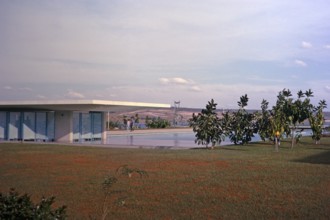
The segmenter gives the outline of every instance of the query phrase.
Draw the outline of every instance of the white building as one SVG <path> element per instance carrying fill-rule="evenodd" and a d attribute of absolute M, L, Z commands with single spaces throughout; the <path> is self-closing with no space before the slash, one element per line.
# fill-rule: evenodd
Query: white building
<path fill-rule="evenodd" d="M 56 101 L 0 101 L 0 140 L 9 141 L 31 141 L 54 142 L 68 143 L 79 142 L 91 142 L 96 141 L 104 144 L 106 140 L 106 113 L 113 112 L 135 110 L 142 108 L 170 108 L 169 104 L 130 102 L 94 100 L 58 100 Z"/>

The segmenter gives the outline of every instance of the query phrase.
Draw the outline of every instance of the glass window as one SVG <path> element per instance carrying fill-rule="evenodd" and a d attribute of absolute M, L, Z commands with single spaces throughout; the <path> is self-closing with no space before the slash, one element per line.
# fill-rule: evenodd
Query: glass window
<path fill-rule="evenodd" d="M 93 121 L 92 119 L 92 123 L 93 137 L 94 142 L 95 141 L 100 141 L 102 137 L 102 113 L 98 112 L 93 112 L 95 113 L 91 113 Z"/>
<path fill-rule="evenodd" d="M 24 115 L 22 127 L 23 129 L 23 140 L 26 141 L 35 141 L 36 137 L 35 132 L 35 112 L 24 112 L 23 115 Z"/>
<path fill-rule="evenodd" d="M 21 113 L 19 112 L 10 112 L 9 116 L 8 133 L 8 139 L 11 140 L 20 140 L 21 138 L 21 126 L 20 128 L 21 122 Z"/>
<path fill-rule="evenodd" d="M 36 115 L 36 141 L 46 141 L 47 139 L 47 113 L 45 112 L 37 112 Z"/>
<path fill-rule="evenodd" d="M 47 116 L 46 131 L 48 139 L 48 141 L 54 141 L 55 139 L 55 113 L 53 112 L 47 112 Z"/>
<path fill-rule="evenodd" d="M 6 112 L 0 112 L 0 140 L 5 140 L 6 138 Z"/>
<path fill-rule="evenodd" d="M 81 137 L 83 142 L 86 141 L 91 141 L 92 136 L 91 129 L 91 114 L 87 113 L 82 113 L 82 119 L 81 123 L 82 128 L 81 133 Z"/>

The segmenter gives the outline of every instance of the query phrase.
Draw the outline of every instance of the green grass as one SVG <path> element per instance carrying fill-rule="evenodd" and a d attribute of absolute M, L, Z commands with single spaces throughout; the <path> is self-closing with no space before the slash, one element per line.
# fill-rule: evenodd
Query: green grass
<path fill-rule="evenodd" d="M 111 219 L 293 219 L 330 219 L 330 138 L 323 138 L 320 145 L 316 145 L 308 138 L 303 138 L 301 143 L 290 150 L 290 142 L 282 141 L 280 151 L 275 153 L 273 145 L 266 143 L 257 143 L 246 146 L 232 146 L 220 147 L 214 150 L 197 149 L 193 150 L 114 149 L 83 146 L 73 146 L 49 145 L 25 143 L 0 143 L 0 191 L 6 193 L 12 186 L 19 192 L 30 194 L 36 201 L 43 196 L 56 196 L 56 205 L 67 205 L 69 219 L 87 219 L 94 218 L 99 219 L 103 213 L 102 209 L 104 196 L 102 189 L 102 183 L 107 175 L 117 176 L 118 182 L 111 188 L 112 194 L 106 204 L 110 211 L 107 217 Z M 136 168 L 148 172 L 148 177 L 135 174 L 130 178 L 116 172 L 116 168 L 126 164 L 131 168 Z"/>

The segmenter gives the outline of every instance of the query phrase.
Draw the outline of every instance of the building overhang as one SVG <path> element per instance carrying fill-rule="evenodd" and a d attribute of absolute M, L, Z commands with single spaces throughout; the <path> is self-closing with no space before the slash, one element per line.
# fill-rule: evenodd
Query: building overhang
<path fill-rule="evenodd" d="M 30 111 L 91 111 L 99 111 L 106 112 L 108 111 L 115 112 L 132 111 L 140 109 L 149 108 L 168 108 L 172 107 L 168 104 L 153 103 L 137 102 L 113 101 L 99 100 L 43 100 L 41 101 L 0 101 L 0 111 Z"/>

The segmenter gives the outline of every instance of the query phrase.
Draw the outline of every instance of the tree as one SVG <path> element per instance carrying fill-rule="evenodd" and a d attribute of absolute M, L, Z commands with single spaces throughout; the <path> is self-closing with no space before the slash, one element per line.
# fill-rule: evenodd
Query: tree
<path fill-rule="evenodd" d="M 265 141 L 267 139 L 271 139 L 273 138 L 271 124 L 271 114 L 269 110 L 268 109 L 269 102 L 264 99 L 263 100 L 261 104 L 261 113 L 256 113 L 257 129 L 260 136 L 261 140 Z"/>
<path fill-rule="evenodd" d="M 322 136 L 322 133 L 324 121 L 323 109 L 326 108 L 327 105 L 325 100 L 322 100 L 318 103 L 320 104 L 316 107 L 315 107 L 313 112 L 310 112 L 309 119 L 308 117 L 309 121 L 312 131 L 312 138 L 315 142 L 318 145 Z"/>
<path fill-rule="evenodd" d="M 190 127 L 192 127 L 196 137 L 195 141 L 198 145 L 203 144 L 201 145 L 206 145 L 206 149 L 211 142 L 212 148 L 213 149 L 216 144 L 220 144 L 221 142 L 224 138 L 220 120 L 217 115 L 216 110 L 217 102 L 216 104 L 212 98 L 205 107 L 207 108 L 203 109 L 202 109 L 201 113 L 195 114 L 194 112 L 191 119 L 189 119 L 189 123 Z"/>
<path fill-rule="evenodd" d="M 290 101 L 288 101 L 288 100 L 291 95 L 291 91 L 289 90 L 284 89 L 278 94 L 277 99 L 277 101 L 275 106 L 273 106 L 272 110 L 270 113 L 270 131 L 275 141 L 275 151 L 278 152 L 279 148 L 279 143 L 278 141 L 284 131 L 287 135 L 290 134 L 290 126 L 289 128 L 290 123 L 288 117 L 287 118 L 288 113 L 290 110 L 290 108 L 288 104 Z"/>
<path fill-rule="evenodd" d="M 222 125 L 224 125 L 227 127 L 223 127 L 230 139 L 234 144 L 247 144 L 251 141 L 254 136 L 254 132 L 256 131 L 256 125 L 254 119 L 254 114 L 250 113 L 247 112 L 245 108 L 248 104 L 248 99 L 249 101 L 247 94 L 244 95 L 240 97 L 240 101 L 238 101 L 239 110 L 237 112 L 233 112 L 231 115 L 227 114 L 224 114 Z"/>
<path fill-rule="evenodd" d="M 313 92 L 309 89 L 304 94 L 301 90 L 297 92 L 298 99 L 294 101 L 291 99 L 287 102 L 288 108 L 286 109 L 286 113 L 291 125 L 291 148 L 293 148 L 294 144 L 296 129 L 297 129 L 297 125 L 300 124 L 309 118 L 312 107 L 310 103 L 310 97 L 314 96 L 313 95 Z M 301 99 L 305 97 L 307 97 L 303 100 Z"/>

